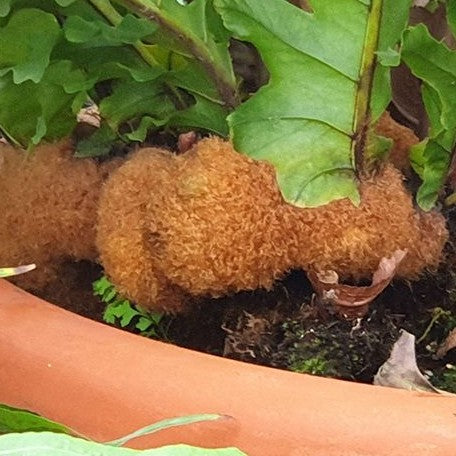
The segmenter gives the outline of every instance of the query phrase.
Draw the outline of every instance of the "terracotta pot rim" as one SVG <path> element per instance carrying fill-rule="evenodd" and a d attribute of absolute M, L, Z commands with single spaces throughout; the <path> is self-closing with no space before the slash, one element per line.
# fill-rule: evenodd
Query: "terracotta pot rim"
<path fill-rule="evenodd" d="M 359 384 L 317 377 L 253 365 L 200 353 L 144 338 L 89 320 L 45 302 L 0 279 L 0 403 L 26 408 L 68 425 L 80 433 L 101 441 L 109 440 L 161 419 L 197 413 L 218 413 L 232 417 L 224 420 L 170 429 L 132 442 L 131 447 L 146 448 L 179 442 L 208 447 L 236 446 L 251 455 L 374 456 L 408 454 L 453 456 L 456 445 L 456 398 Z"/>

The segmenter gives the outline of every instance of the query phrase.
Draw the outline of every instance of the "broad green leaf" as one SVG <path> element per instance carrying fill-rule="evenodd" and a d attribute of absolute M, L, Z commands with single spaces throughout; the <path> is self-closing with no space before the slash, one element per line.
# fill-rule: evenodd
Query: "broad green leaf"
<path fill-rule="evenodd" d="M 200 414 L 198 415 L 191 415 L 163 420 L 152 425 L 144 427 L 132 433 L 118 439 L 105 443 L 114 446 L 122 446 L 129 441 L 135 438 L 164 430 L 169 428 L 197 423 L 201 422 L 218 420 L 224 417 L 217 414 Z"/>
<path fill-rule="evenodd" d="M 8 138 L 16 144 L 26 148 L 30 144 L 36 144 L 44 138 L 57 139 L 67 135 L 74 127 L 76 123 L 76 117 L 71 110 L 72 96 L 65 93 L 62 87 L 51 84 L 43 84 L 37 85 L 29 80 L 19 85 L 14 84 L 10 77 L 7 75 L 0 79 L 0 128 Z"/>
<path fill-rule="evenodd" d="M 234 448 L 214 449 L 207 449 L 194 447 L 186 445 L 172 445 L 154 449 L 144 450 L 137 450 L 126 448 L 120 448 L 93 442 L 62 434 L 55 434 L 47 432 L 39 433 L 31 432 L 20 434 L 7 434 L 0 437 L 0 455 L 5 456 L 111 456 L 218 456 L 246 456 L 243 452 Z"/>
<path fill-rule="evenodd" d="M 450 49 L 443 43 L 432 38 L 424 25 L 419 25 L 407 31 L 404 37 L 404 45 L 402 53 L 404 62 L 408 65 L 414 75 L 422 80 L 422 96 L 428 115 L 430 123 L 430 129 L 427 141 L 412 150 L 412 162 L 423 181 L 417 195 L 417 202 L 423 209 L 428 210 L 432 208 L 445 181 L 456 142 L 456 52 Z"/>
<path fill-rule="evenodd" d="M 5 405 L 0 404 L 0 434 L 32 431 L 39 432 L 47 431 L 74 435 L 74 432 L 68 428 L 62 425 L 25 410 L 13 408 Z"/>
<path fill-rule="evenodd" d="M 239 39 L 253 43 L 259 51 L 270 75 L 269 83 L 229 116 L 230 131 L 237 150 L 254 158 L 266 160 L 274 165 L 281 190 L 286 200 L 298 206 L 317 206 L 339 198 L 349 197 L 355 203 L 359 202 L 355 176 L 355 162 L 360 165 L 367 133 L 366 125 L 370 119 L 377 119 L 390 99 L 388 68 L 379 66 L 373 72 L 376 53 L 381 55 L 388 66 L 397 62 L 390 58 L 406 24 L 411 0 L 337 0 L 310 0 L 313 12 L 309 13 L 297 8 L 283 0 L 269 0 L 265 3 L 254 0 L 214 0 L 214 5 L 222 17 L 225 25 Z"/>
<path fill-rule="evenodd" d="M 31 144 L 38 144 L 42 139 L 52 140 L 59 139 L 69 134 L 77 123 L 76 113 L 82 106 L 84 98 L 85 89 L 93 85 L 94 80 L 88 81 L 80 71 L 73 68 L 70 63 L 61 61 L 50 65 L 46 70 L 40 82 L 36 84 L 31 81 L 26 81 L 20 84 L 15 84 L 9 73 L 0 78 L 0 129 L 14 142 L 25 147 Z"/>
<path fill-rule="evenodd" d="M 25 265 L 16 267 L 0 268 L 0 278 L 4 278 L 13 276 L 25 273 L 35 269 L 37 265 L 33 264 L 28 264 L 30 265 Z"/>
<path fill-rule="evenodd" d="M 52 50 L 58 39 L 61 32 L 59 24 L 54 16 L 37 9 L 22 9 L 13 14 L 6 26 L 0 29 L 0 74 L 4 74 L 11 70 L 13 74 L 13 79 L 16 84 L 29 80 L 36 83 L 41 80 L 49 63 Z"/>

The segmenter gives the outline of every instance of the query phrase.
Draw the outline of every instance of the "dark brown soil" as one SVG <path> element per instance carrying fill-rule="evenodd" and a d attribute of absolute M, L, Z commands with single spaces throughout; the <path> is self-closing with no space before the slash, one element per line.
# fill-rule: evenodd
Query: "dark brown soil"
<path fill-rule="evenodd" d="M 432 359 L 431 346 L 435 348 L 441 343 L 451 327 L 456 324 L 456 307 L 454 297 L 446 291 L 456 278 L 452 273 L 443 269 L 436 274 L 429 274 L 418 282 L 412 283 L 395 281 L 371 306 L 368 315 L 360 321 L 348 321 L 340 318 L 333 309 L 326 307 L 313 299 L 313 293 L 304 273 L 295 271 L 282 281 L 270 292 L 241 293 L 224 299 L 202 301 L 192 314 L 172 319 L 167 336 L 178 345 L 249 362 L 327 376 L 371 383 L 377 370 L 388 358 L 393 344 L 398 337 L 400 329 L 406 329 L 419 339 L 431 320 L 433 311 L 437 306 L 450 312 L 435 323 L 428 336 L 417 348 L 418 362 L 422 370 L 436 369 L 436 375 L 450 359 L 437 362 Z"/>
<path fill-rule="evenodd" d="M 428 273 L 416 282 L 395 281 L 371 304 L 369 312 L 362 320 L 347 321 L 337 315 L 334 310 L 317 302 L 304 272 L 293 271 L 270 291 L 244 292 L 220 299 L 202 299 L 196 302 L 191 313 L 175 317 L 164 317 L 161 323 L 164 339 L 181 346 L 248 362 L 320 375 L 371 383 L 377 370 L 386 360 L 401 328 L 415 335 L 418 341 L 425 332 L 433 316 L 438 313 L 439 317 L 432 325 L 427 335 L 417 346 L 417 357 L 420 370 L 429 374 L 434 385 L 456 392 L 456 371 L 447 365 L 456 363 L 456 349 L 451 350 L 443 360 L 435 360 L 435 352 L 452 328 L 456 327 L 456 282 L 455 253 L 450 242 L 447 248 L 447 262 L 436 273 Z M 102 321 L 104 305 L 92 294 L 91 283 L 103 273 L 98 266 L 86 263 L 69 264 L 66 275 L 41 293 L 41 297 L 87 317 Z M 448 214 L 450 219 L 454 219 L 456 211 Z"/>

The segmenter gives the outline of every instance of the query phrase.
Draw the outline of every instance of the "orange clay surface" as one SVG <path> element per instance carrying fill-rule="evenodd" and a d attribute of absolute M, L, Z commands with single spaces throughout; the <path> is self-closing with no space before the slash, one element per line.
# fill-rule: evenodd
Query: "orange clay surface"
<path fill-rule="evenodd" d="M 131 447 L 148 448 L 166 444 L 185 443 L 209 447 L 237 446 L 251 456 L 454 456 L 456 445 L 456 398 L 428 393 L 410 392 L 303 375 L 205 355 L 137 336 L 91 321 L 48 304 L 16 288 L 4 281 L 0 281 L 0 321 L 4 322 L 0 334 L 0 403 L 26 408 L 63 423 L 81 433 L 100 441 L 111 440 L 162 419 L 200 413 L 220 413 L 228 416 L 223 420 L 170 429 L 130 442 Z"/>

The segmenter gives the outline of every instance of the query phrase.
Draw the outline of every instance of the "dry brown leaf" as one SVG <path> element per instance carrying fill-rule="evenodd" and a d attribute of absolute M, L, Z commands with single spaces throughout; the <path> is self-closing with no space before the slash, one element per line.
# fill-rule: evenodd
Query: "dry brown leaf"
<path fill-rule="evenodd" d="M 80 123 L 85 123 L 94 127 L 99 128 L 101 120 L 100 113 L 98 107 L 94 104 L 80 110 L 77 116 L 77 121 Z"/>
<path fill-rule="evenodd" d="M 198 139 L 197 135 L 195 131 L 188 131 L 190 132 L 180 134 L 178 138 L 178 152 L 180 153 L 184 153 L 191 149 L 193 146 L 198 140 Z"/>
<path fill-rule="evenodd" d="M 306 11 L 312 11 L 311 7 L 308 1 L 309 0 L 289 0 L 289 2 L 298 7 Z"/>
<path fill-rule="evenodd" d="M 411 391 L 417 391 L 427 393 L 437 393 L 446 396 L 455 396 L 455 394 L 434 387 L 429 381 L 421 372 L 417 366 L 415 348 L 415 336 L 402 329 L 400 336 L 394 345 L 389 359 L 380 367 L 377 373 L 374 377 L 373 383 L 376 385 L 404 389 Z"/>
<path fill-rule="evenodd" d="M 456 328 L 454 328 L 448 335 L 444 342 L 439 348 L 436 353 L 437 360 L 438 359 L 440 359 L 444 357 L 451 350 L 456 348 Z"/>
<path fill-rule="evenodd" d="M 334 271 L 309 271 L 308 276 L 317 295 L 323 301 L 332 303 L 341 314 L 347 318 L 358 318 L 363 316 L 367 313 L 369 303 L 383 291 L 388 286 L 395 274 L 397 267 L 405 256 L 407 252 L 406 250 L 396 250 L 390 258 L 382 258 L 376 271 L 373 275 L 372 284 L 368 286 L 355 286 L 340 284 L 338 274 Z"/>
<path fill-rule="evenodd" d="M 413 6 L 418 7 L 426 7 L 430 1 L 431 0 L 414 0 L 413 5 Z"/>
<path fill-rule="evenodd" d="M 416 363 L 415 344 L 415 336 L 401 329 L 401 335 L 394 345 L 390 357 L 379 369 L 374 378 L 374 384 L 377 385 L 403 389 L 414 391 L 439 392 L 420 371 Z"/>
<path fill-rule="evenodd" d="M 251 361 L 255 360 L 260 361 L 266 357 L 269 357 L 274 327 L 283 320 L 281 314 L 273 310 L 258 315 L 254 315 L 246 311 L 239 315 L 235 321 L 229 322 L 227 321 L 222 324 L 222 328 L 226 333 L 223 355 L 229 357 L 246 361 Z"/>

